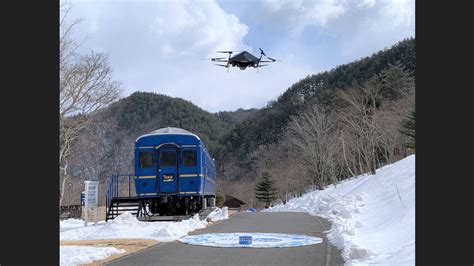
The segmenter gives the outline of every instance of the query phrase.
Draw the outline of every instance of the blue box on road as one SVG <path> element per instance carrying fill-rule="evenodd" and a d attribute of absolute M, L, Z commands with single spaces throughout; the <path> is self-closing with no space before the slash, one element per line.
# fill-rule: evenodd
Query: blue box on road
<path fill-rule="evenodd" d="M 246 244 L 244 245 L 252 244 L 252 236 L 239 236 L 239 244 Z"/>

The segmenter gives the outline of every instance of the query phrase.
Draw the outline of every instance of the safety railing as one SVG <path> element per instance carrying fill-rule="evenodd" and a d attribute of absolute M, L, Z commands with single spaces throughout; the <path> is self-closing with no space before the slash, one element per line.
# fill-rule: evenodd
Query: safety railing
<path fill-rule="evenodd" d="M 110 209 L 113 207 L 112 204 L 114 198 L 123 197 L 131 197 L 135 195 L 134 189 L 135 185 L 134 184 L 132 189 L 132 182 L 134 182 L 134 175 L 128 174 L 113 174 L 108 180 L 107 186 L 108 188 L 106 195 L 106 214 L 108 214 Z"/>

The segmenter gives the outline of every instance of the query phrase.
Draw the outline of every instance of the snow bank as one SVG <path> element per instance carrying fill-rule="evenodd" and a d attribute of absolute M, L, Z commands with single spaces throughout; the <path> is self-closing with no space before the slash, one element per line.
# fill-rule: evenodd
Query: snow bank
<path fill-rule="evenodd" d="M 218 208 L 212 212 L 208 215 L 206 220 L 213 222 L 229 219 L 228 212 L 228 207 L 223 207 L 222 209 Z"/>
<path fill-rule="evenodd" d="M 125 212 L 110 222 L 75 229 L 63 232 L 60 233 L 60 240 L 81 240 L 104 239 L 133 238 L 151 239 L 163 242 L 164 241 L 173 241 L 178 238 L 186 235 L 191 231 L 206 227 L 207 223 L 206 221 L 201 221 L 197 215 L 189 219 L 178 222 L 146 222 L 138 221 L 135 216 L 129 212 Z"/>
<path fill-rule="evenodd" d="M 58 221 L 60 222 L 60 228 L 71 228 L 84 226 L 84 221 L 80 219 L 79 219 L 69 218 L 71 219 L 62 220 Z"/>
<path fill-rule="evenodd" d="M 107 239 L 132 239 L 137 238 L 150 239 L 162 242 L 166 242 L 173 241 L 181 237 L 188 235 L 189 232 L 206 227 L 208 224 L 207 220 L 214 221 L 228 219 L 228 209 L 226 207 L 222 209 L 218 208 L 212 212 L 202 222 L 199 218 L 198 214 L 189 219 L 178 222 L 141 222 L 130 212 L 126 212 L 120 215 L 113 220 L 106 222 L 100 222 L 95 225 L 91 222 L 89 227 L 83 227 L 84 221 L 76 219 L 71 219 L 60 221 L 60 229 L 70 228 L 70 230 L 60 232 L 60 240 L 84 240 Z M 123 252 L 114 248 L 104 247 L 74 246 L 60 246 L 60 257 L 61 265 L 72 265 L 92 262 L 94 260 L 98 260 L 103 259 L 113 254 Z"/>
<path fill-rule="evenodd" d="M 79 246 L 60 246 L 60 265 L 76 265 L 90 263 L 97 260 L 101 260 L 106 258 L 114 254 L 124 253 L 126 251 L 117 249 L 113 247 L 101 247 Z"/>
<path fill-rule="evenodd" d="M 332 223 L 332 228 L 327 232 L 329 241 L 339 248 L 347 265 L 357 264 L 414 265 L 415 261 L 415 154 L 395 163 L 378 169 L 376 175 L 362 175 L 340 183 L 336 186 L 332 185 L 323 190 L 319 190 L 308 193 L 299 198 L 292 199 L 284 205 L 280 205 L 264 210 L 274 212 L 304 212 L 326 218 Z"/>
<path fill-rule="evenodd" d="M 150 239 L 162 242 L 173 241 L 181 237 L 186 236 L 189 232 L 206 227 L 208 223 L 207 220 L 212 221 L 216 221 L 228 219 L 228 210 L 226 206 L 222 209 L 218 208 L 209 214 L 205 220 L 201 221 L 197 214 L 189 219 L 178 222 L 146 222 L 138 221 L 136 217 L 129 212 L 124 213 L 112 220 L 107 222 L 103 222 L 96 225 L 91 224 L 87 227 L 83 227 L 83 222 L 79 219 L 81 227 L 66 231 L 60 232 L 60 240 L 83 240 L 104 239 L 137 238 Z M 67 223 L 78 225 L 78 221 L 70 221 Z"/>

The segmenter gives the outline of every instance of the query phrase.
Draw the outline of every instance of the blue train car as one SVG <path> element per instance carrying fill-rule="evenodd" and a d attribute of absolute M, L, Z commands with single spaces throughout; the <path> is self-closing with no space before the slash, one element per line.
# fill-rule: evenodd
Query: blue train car
<path fill-rule="evenodd" d="M 134 159 L 135 177 L 135 187 L 137 195 L 141 202 L 141 206 L 147 206 L 146 211 L 156 215 L 192 214 L 207 206 L 215 205 L 216 171 L 214 161 L 198 136 L 183 129 L 169 127 L 159 129 L 138 138 L 135 143 Z"/>

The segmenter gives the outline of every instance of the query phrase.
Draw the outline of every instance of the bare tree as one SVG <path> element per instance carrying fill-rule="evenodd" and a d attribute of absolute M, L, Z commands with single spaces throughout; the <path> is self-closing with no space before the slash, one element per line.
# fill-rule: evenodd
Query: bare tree
<path fill-rule="evenodd" d="M 120 95 L 119 83 L 112 79 L 112 70 L 108 62 L 107 55 L 93 52 L 85 55 L 80 55 L 77 51 L 80 46 L 72 37 L 72 33 L 75 27 L 81 20 L 76 20 L 69 22 L 66 17 L 70 9 L 70 5 L 61 5 L 63 15 L 60 22 L 60 45 L 59 54 L 60 76 L 59 91 L 60 95 L 59 104 L 60 143 L 59 152 L 60 182 L 60 206 L 62 204 L 66 181 L 68 178 L 68 169 L 70 153 L 79 132 L 83 129 L 89 126 L 92 120 L 90 114 L 107 105 L 117 99 Z"/>
<path fill-rule="evenodd" d="M 351 137 L 351 142 L 345 142 L 351 144 L 356 157 L 359 173 L 371 172 L 372 174 L 376 173 L 377 164 L 376 153 L 376 142 L 381 137 L 377 129 L 380 128 L 381 119 L 378 119 L 377 107 L 380 101 L 377 90 L 370 88 L 353 88 L 343 91 L 338 92 L 339 97 L 348 105 L 338 112 L 338 117 L 341 121 L 344 129 Z"/>
<path fill-rule="evenodd" d="M 375 175 L 376 169 L 386 163 L 390 163 L 394 161 L 402 146 L 401 135 L 399 131 L 402 117 L 404 117 L 414 103 L 413 93 L 400 94 L 400 99 L 389 101 L 382 96 L 379 89 L 368 82 L 363 88 L 351 88 L 347 90 L 338 92 L 338 96 L 346 105 L 337 111 L 337 116 L 340 121 L 341 134 L 340 139 L 344 149 L 343 152 L 345 164 L 350 172 L 365 173 L 370 172 Z"/>
<path fill-rule="evenodd" d="M 313 183 L 316 187 L 321 188 L 327 185 L 338 181 L 337 164 L 338 142 L 335 129 L 336 124 L 328 111 L 324 110 L 317 106 L 312 106 L 307 110 L 298 116 L 293 118 L 289 125 L 288 129 L 289 139 L 302 153 L 300 157 L 303 163 L 308 169 L 310 174 L 313 178 Z"/>

